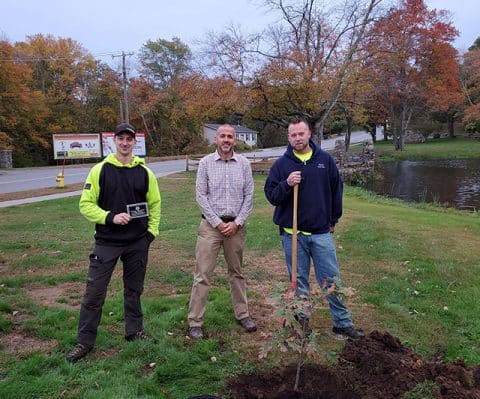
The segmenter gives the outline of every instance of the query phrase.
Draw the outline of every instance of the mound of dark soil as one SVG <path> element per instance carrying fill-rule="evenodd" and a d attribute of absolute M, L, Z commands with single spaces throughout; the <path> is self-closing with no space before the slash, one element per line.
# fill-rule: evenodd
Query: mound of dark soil
<path fill-rule="evenodd" d="M 256 374 L 244 375 L 230 381 L 228 386 L 234 399 L 341 399 L 374 398 L 389 399 L 400 398 L 421 383 L 430 381 L 436 384 L 433 394 L 434 398 L 463 399 L 480 399 L 480 366 L 467 368 L 462 361 L 447 363 L 440 359 L 433 362 L 426 362 L 418 355 L 401 345 L 399 339 L 389 334 L 374 331 L 364 339 L 356 341 L 348 341 L 340 355 L 338 363 L 335 368 L 319 365 L 305 365 L 302 369 L 299 391 L 293 391 L 296 370 L 295 366 L 261 375 Z"/>

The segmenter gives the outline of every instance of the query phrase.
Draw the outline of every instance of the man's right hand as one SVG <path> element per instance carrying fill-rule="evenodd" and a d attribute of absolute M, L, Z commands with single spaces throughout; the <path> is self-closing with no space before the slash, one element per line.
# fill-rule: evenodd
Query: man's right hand
<path fill-rule="evenodd" d="M 123 213 L 116 214 L 113 219 L 113 223 L 115 224 L 122 225 L 126 225 L 130 222 L 132 218 L 131 217 L 128 213 L 123 212 Z"/>
<path fill-rule="evenodd" d="M 287 184 L 292 187 L 298 184 L 300 184 L 302 178 L 301 177 L 301 172 L 299 171 L 293 171 L 295 172 L 291 172 L 287 179 Z"/>

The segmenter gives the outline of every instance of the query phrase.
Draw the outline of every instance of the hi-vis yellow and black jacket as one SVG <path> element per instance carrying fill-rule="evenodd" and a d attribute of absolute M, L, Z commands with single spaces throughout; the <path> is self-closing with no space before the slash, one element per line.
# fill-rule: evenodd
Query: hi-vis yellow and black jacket
<path fill-rule="evenodd" d="M 129 164 L 124 165 L 117 160 L 114 154 L 109 154 L 103 161 L 95 165 L 90 171 L 85 182 L 79 204 L 80 213 L 88 220 L 96 223 L 96 229 L 95 238 L 97 243 L 116 246 L 121 246 L 144 237 L 150 232 L 152 241 L 158 233 L 160 219 L 161 199 L 156 176 L 145 164 L 144 159 L 135 156 Z M 113 225 L 113 218 L 117 213 L 127 212 L 127 205 L 146 202 L 148 206 L 149 217 L 145 217 L 132 219 L 127 225 Z"/>

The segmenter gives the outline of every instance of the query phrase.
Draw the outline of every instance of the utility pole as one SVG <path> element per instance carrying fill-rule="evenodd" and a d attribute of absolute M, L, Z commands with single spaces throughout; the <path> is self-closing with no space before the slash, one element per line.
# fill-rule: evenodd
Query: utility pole
<path fill-rule="evenodd" d="M 112 55 L 112 59 L 113 58 L 121 56 L 122 58 L 122 67 L 123 89 L 123 107 L 119 108 L 121 109 L 120 115 L 123 122 L 129 123 L 128 97 L 128 85 L 126 67 L 126 56 L 130 56 L 135 53 L 125 53 L 123 50 L 121 55 Z"/>

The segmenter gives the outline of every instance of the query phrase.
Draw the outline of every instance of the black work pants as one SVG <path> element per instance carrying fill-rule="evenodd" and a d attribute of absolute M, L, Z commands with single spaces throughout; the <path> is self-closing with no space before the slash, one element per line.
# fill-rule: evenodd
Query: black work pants
<path fill-rule="evenodd" d="M 96 244 L 90 258 L 90 262 L 86 287 L 81 306 L 77 342 L 90 347 L 94 345 L 109 282 L 119 257 L 123 264 L 124 303 L 125 325 L 125 336 L 129 336 L 143 329 L 143 317 L 140 299 L 144 286 L 144 281 L 148 256 L 149 241 L 145 237 L 125 246 L 108 246 Z"/>

